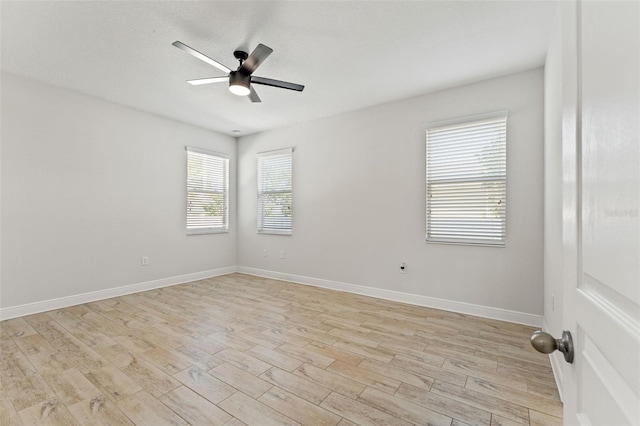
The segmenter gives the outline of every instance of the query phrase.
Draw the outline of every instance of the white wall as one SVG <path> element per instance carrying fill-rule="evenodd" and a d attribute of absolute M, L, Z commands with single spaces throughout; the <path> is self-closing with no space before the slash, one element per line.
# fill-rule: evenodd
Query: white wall
<path fill-rule="evenodd" d="M 2 73 L 2 259 L 0 307 L 4 308 L 226 267 L 234 267 L 236 262 L 235 205 L 231 205 L 231 232 L 227 234 L 186 236 L 185 230 L 186 170 L 184 145 L 193 145 L 231 155 L 231 201 L 235 200 L 235 165 L 236 143 L 234 138 L 10 74 Z M 140 256 L 149 256 L 149 266 L 141 267 Z"/>
<path fill-rule="evenodd" d="M 543 311 L 543 74 L 542 68 L 507 76 L 241 138 L 238 147 L 238 184 L 241 189 L 238 198 L 238 266 L 352 284 L 540 315 Z M 509 109 L 508 133 L 507 248 L 499 248 L 428 244 L 424 240 L 425 218 L 425 164 L 424 127 L 430 122 L 490 112 Z M 256 152 L 294 146 L 294 183 L 293 236 L 256 235 Z M 398 272 L 401 261 L 407 262 L 408 272 L 404 276 Z M 286 259 L 279 259 L 279 250 L 285 250 Z M 263 249 L 268 249 L 268 257 L 262 257 Z"/>
<path fill-rule="evenodd" d="M 2 73 L 2 259 L 0 309 L 240 265 L 246 267 L 448 300 L 539 315 L 543 313 L 543 149 L 543 70 L 538 69 L 242 138 L 238 146 L 238 221 L 234 204 L 236 143 L 233 138 L 6 73 Z M 506 248 L 437 245 L 424 243 L 424 128 L 429 122 L 489 112 L 508 108 L 508 219 Z M 231 155 L 231 230 L 230 234 L 186 236 L 184 230 L 184 144 L 204 147 Z M 294 146 L 294 235 L 290 237 L 255 234 L 255 153 L 289 146 Z M 397 264 L 407 262 L 408 274 L 401 275 Z M 140 266 L 140 256 L 149 256 L 149 267 Z M 279 259 L 279 250 L 286 250 L 286 259 Z M 380 205 L 386 199 L 390 208 Z"/>

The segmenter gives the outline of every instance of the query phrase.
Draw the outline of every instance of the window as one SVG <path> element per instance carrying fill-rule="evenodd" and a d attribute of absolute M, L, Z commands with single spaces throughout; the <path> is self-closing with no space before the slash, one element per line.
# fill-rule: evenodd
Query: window
<path fill-rule="evenodd" d="M 291 235 L 292 229 L 292 148 L 282 150 L 260 153 L 257 158 L 257 194 L 258 200 L 257 225 L 259 233 Z"/>
<path fill-rule="evenodd" d="M 191 147 L 186 147 L 187 155 L 187 234 L 196 234 L 228 232 L 229 176 L 229 160 L 226 156 Z"/>
<path fill-rule="evenodd" d="M 430 242 L 505 246 L 506 222 L 506 112 L 502 112 L 457 122 L 437 123 L 430 125 L 426 132 L 426 241 Z"/>

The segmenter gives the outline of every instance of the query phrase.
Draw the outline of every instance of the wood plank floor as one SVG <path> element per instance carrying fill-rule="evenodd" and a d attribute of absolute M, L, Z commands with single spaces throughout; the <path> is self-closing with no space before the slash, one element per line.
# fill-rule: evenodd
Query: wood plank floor
<path fill-rule="evenodd" d="M 547 356 L 534 352 L 529 343 L 530 327 L 239 274 L 229 275 L 100 301 L 0 322 L 0 425 L 58 424 L 63 425 L 289 425 L 561 425 L 562 409 Z"/>

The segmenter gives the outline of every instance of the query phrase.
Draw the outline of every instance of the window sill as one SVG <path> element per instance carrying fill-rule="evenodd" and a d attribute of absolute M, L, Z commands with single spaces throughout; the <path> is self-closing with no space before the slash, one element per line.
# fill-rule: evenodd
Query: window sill
<path fill-rule="evenodd" d="M 187 235 L 195 235 L 214 234 L 220 234 L 229 233 L 229 229 L 194 229 L 190 230 L 187 230 Z"/>
<path fill-rule="evenodd" d="M 278 235 L 290 236 L 292 235 L 292 231 L 281 231 L 269 230 L 267 231 L 257 231 L 257 234 Z"/>
<path fill-rule="evenodd" d="M 459 241 L 461 242 L 453 241 L 440 241 L 428 240 L 424 242 L 427 244 L 456 245 L 469 246 L 485 247 L 498 248 L 505 248 L 507 243 L 498 243 L 476 242 L 469 242 Z"/>

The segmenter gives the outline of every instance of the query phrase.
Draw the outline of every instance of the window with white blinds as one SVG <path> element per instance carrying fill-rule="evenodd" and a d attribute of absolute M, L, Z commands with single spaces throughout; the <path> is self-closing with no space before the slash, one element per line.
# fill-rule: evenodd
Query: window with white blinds
<path fill-rule="evenodd" d="M 229 160 L 226 156 L 191 147 L 186 147 L 187 161 L 187 234 L 196 234 L 228 232 L 229 177 Z"/>
<path fill-rule="evenodd" d="M 257 217 L 257 225 L 259 233 L 291 235 L 292 229 L 292 148 L 261 153 L 257 155 L 257 199 L 258 208 Z"/>
<path fill-rule="evenodd" d="M 463 122 L 434 123 L 426 131 L 426 239 L 429 242 L 505 246 L 506 224 L 506 129 L 507 115 L 505 111 L 499 113 L 473 118 Z"/>

